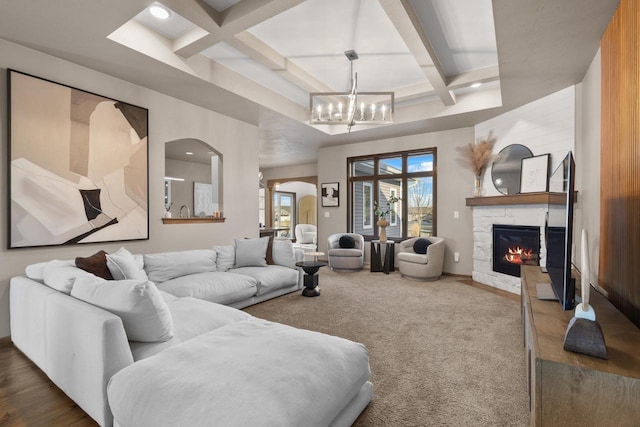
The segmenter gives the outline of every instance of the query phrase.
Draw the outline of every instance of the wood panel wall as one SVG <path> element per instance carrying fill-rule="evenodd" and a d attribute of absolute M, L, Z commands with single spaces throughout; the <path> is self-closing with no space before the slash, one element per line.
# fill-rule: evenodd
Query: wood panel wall
<path fill-rule="evenodd" d="M 610 301 L 636 325 L 640 328 L 640 0 L 622 0 L 601 41 L 602 85 L 601 146 L 600 255 L 599 276 L 600 285 L 608 291 Z"/>

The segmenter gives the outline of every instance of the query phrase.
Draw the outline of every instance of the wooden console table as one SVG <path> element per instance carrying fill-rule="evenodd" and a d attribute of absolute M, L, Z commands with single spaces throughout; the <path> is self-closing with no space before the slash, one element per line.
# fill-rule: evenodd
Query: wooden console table
<path fill-rule="evenodd" d="M 602 295 L 592 290 L 591 299 L 599 323 L 602 328 L 608 353 L 608 361 L 563 350 L 563 340 L 569 320 L 573 317 L 573 310 L 565 312 L 557 301 L 537 300 L 536 283 L 549 282 L 548 275 L 541 273 L 538 266 L 523 266 L 521 272 L 522 308 L 525 354 L 527 362 L 528 388 L 531 426 L 579 425 L 584 426 L 606 426 L 638 425 L 640 418 L 640 330 L 625 317 Z"/>

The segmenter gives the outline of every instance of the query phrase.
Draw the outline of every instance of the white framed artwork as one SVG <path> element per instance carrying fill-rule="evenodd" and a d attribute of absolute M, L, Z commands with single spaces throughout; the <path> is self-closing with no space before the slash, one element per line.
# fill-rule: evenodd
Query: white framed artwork
<path fill-rule="evenodd" d="M 548 191 L 549 158 L 549 154 L 540 155 L 521 159 L 521 178 L 520 193 L 544 192 Z"/>

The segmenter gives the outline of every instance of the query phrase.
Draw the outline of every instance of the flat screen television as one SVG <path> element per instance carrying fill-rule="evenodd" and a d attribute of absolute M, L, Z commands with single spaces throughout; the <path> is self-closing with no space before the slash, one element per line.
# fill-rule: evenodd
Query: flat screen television
<path fill-rule="evenodd" d="M 553 292 L 565 311 L 574 308 L 575 298 L 575 281 L 571 276 L 572 265 L 573 209 L 575 198 L 574 194 L 575 166 L 572 152 L 569 152 L 549 178 L 549 189 L 550 193 L 547 217 L 545 228 L 546 250 L 546 266 Z"/>

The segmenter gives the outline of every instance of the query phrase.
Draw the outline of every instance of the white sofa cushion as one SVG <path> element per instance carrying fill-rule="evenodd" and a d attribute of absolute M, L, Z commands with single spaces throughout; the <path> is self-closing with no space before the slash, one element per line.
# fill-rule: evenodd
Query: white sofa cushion
<path fill-rule="evenodd" d="M 269 241 L 269 236 L 257 239 L 235 239 L 235 268 L 255 266 L 256 267 L 267 267 L 266 254 Z"/>
<path fill-rule="evenodd" d="M 130 345 L 133 356 L 136 361 L 152 356 L 163 350 L 189 340 L 195 337 L 232 323 L 253 317 L 241 310 L 189 297 L 179 298 L 175 297 L 170 301 L 166 301 L 173 319 L 174 329 L 174 336 L 169 341 L 153 343 L 131 342 Z"/>
<path fill-rule="evenodd" d="M 46 285 L 52 288 L 68 295 L 70 294 L 76 278 L 81 277 L 98 278 L 90 273 L 75 266 L 75 261 L 70 260 L 68 261 L 53 261 L 46 264 L 43 268 L 43 280 Z"/>
<path fill-rule="evenodd" d="M 175 278 L 162 283 L 158 284 L 159 289 L 179 297 L 193 297 L 221 304 L 231 304 L 256 295 L 257 291 L 257 280 L 249 276 L 227 272 L 208 272 L 206 273 L 199 273 Z"/>
<path fill-rule="evenodd" d="M 123 426 L 328 426 L 356 395 L 370 377 L 368 352 L 364 345 L 333 336 L 294 328 L 254 318 L 233 323 L 161 352 L 155 356 L 133 364 L 115 374 L 108 385 L 108 399 L 116 421 Z"/>
<path fill-rule="evenodd" d="M 121 248 L 113 254 L 106 254 L 107 266 L 112 275 L 115 280 L 148 280 L 148 277 L 143 268 L 144 262 L 142 254 L 133 255 L 127 250 L 125 248 Z"/>
<path fill-rule="evenodd" d="M 172 252 L 149 254 L 144 255 L 144 267 L 149 278 L 152 282 L 159 283 L 179 277 L 191 274 L 216 271 L 216 252 L 211 249 L 203 249 L 199 250 L 192 250 Z"/>
<path fill-rule="evenodd" d="M 75 265 L 75 262 L 72 260 L 53 260 L 27 265 L 25 268 L 25 274 L 28 278 L 44 283 L 44 270 L 46 266 L 51 265 Z"/>
<path fill-rule="evenodd" d="M 295 263 L 296 261 L 294 249 L 291 240 L 287 239 L 274 239 L 272 243 L 272 258 L 275 264 L 282 266 L 288 267 L 294 269 L 296 268 Z"/>
<path fill-rule="evenodd" d="M 258 291 L 257 295 L 262 295 L 271 291 L 295 285 L 298 283 L 298 271 L 290 268 L 277 265 L 272 265 L 267 267 L 248 267 L 236 268 L 230 271 L 238 274 L 250 276 L 257 280 L 258 284 Z"/>
<path fill-rule="evenodd" d="M 225 272 L 234 267 L 235 261 L 235 246 L 213 246 L 213 250 L 216 252 L 217 256 L 216 263 L 217 271 L 221 272 Z"/>
<path fill-rule="evenodd" d="M 171 338 L 174 332 L 172 318 L 168 306 L 157 288 L 152 282 L 135 280 L 109 281 L 94 276 L 89 277 L 78 277 L 71 292 L 71 296 L 99 307 L 119 316 L 122 320 L 129 341 L 155 342 L 160 341 L 165 341 Z"/>

